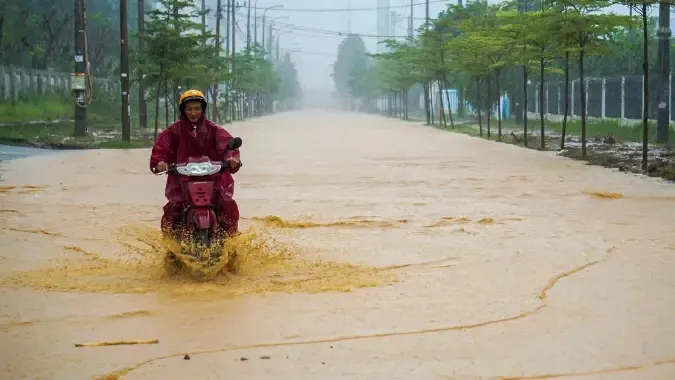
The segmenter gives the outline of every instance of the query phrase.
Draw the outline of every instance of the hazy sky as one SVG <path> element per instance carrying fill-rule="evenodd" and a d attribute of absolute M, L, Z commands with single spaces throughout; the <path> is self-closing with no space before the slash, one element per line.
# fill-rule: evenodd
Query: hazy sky
<path fill-rule="evenodd" d="M 308 89 L 333 89 L 333 83 L 331 78 L 332 64 L 336 58 L 337 46 L 345 37 L 338 34 L 351 32 L 361 34 L 368 50 L 374 53 L 377 47 L 377 14 L 378 0 L 251 0 L 251 4 L 257 8 L 259 29 L 264 8 L 280 5 L 284 7 L 271 9 L 266 12 L 267 21 L 280 17 L 276 22 L 276 28 L 281 28 L 282 32 L 280 39 L 281 54 L 289 50 L 299 72 L 303 88 Z M 400 19 L 396 26 L 395 36 L 407 36 L 411 0 L 389 0 L 391 11 L 397 12 Z M 424 22 L 425 9 L 424 0 L 412 0 L 413 21 L 415 30 Z M 238 46 L 244 47 L 245 40 L 247 8 L 241 7 L 237 13 L 237 23 L 242 32 L 237 41 Z M 449 2 L 445 0 L 430 0 L 430 16 L 433 17 L 443 10 Z M 627 13 L 626 7 L 616 6 L 611 10 L 618 13 Z M 253 28 L 254 8 L 251 12 L 251 28 Z M 338 10 L 349 9 L 351 4 L 352 12 Z M 261 28 L 257 39 L 261 40 Z M 242 5 L 246 0 L 238 0 Z M 496 3 L 496 0 L 489 0 L 490 3 Z M 207 1 L 215 4 L 215 0 Z"/>
<path fill-rule="evenodd" d="M 280 39 L 281 55 L 286 51 L 290 51 L 299 73 L 303 87 L 307 89 L 333 89 L 333 83 L 331 77 L 332 65 L 336 58 L 338 44 L 345 38 L 335 32 L 348 33 L 351 19 L 351 32 L 362 34 L 368 50 L 375 53 L 377 37 L 377 12 L 378 0 L 257 0 L 259 27 L 263 11 L 262 9 L 276 5 L 283 5 L 283 8 L 270 9 L 266 13 L 267 20 L 282 17 L 276 20 L 277 26 L 282 28 L 282 35 Z M 408 19 L 410 12 L 410 0 L 390 0 L 391 10 L 401 15 L 394 35 L 406 36 L 408 28 Z M 415 28 L 422 24 L 425 11 L 424 0 L 413 0 L 413 7 Z M 435 15 L 445 8 L 446 1 L 430 0 L 430 16 Z M 238 11 L 241 28 L 245 30 L 244 16 L 248 10 L 243 8 Z M 337 9 L 348 9 L 351 2 L 352 11 L 333 11 Z M 256 0 L 252 0 L 252 4 L 256 5 Z M 369 7 L 369 10 L 358 10 Z M 258 38 L 261 38 L 259 30 Z"/>

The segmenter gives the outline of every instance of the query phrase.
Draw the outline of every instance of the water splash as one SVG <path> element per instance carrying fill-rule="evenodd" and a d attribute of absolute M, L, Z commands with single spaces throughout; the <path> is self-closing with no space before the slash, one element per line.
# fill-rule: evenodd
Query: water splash
<path fill-rule="evenodd" d="M 150 227 L 136 225 L 122 228 L 117 236 L 120 241 L 119 250 L 124 252 L 113 259 L 101 252 L 94 252 L 72 245 L 62 248 L 69 253 L 67 261 L 60 265 L 16 274 L 2 281 L 7 285 L 22 286 L 55 291 L 118 293 L 138 293 L 159 292 L 177 296 L 200 294 L 221 297 L 231 297 L 255 293 L 297 292 L 310 293 L 334 291 L 350 291 L 355 288 L 372 287 L 395 282 L 396 275 L 380 268 L 362 266 L 308 258 L 311 252 L 304 252 L 298 247 L 277 241 L 270 232 L 260 228 L 252 228 L 229 240 L 225 247 L 222 261 L 208 270 L 186 261 L 188 270 L 172 272 L 170 262 L 171 254 L 180 255 L 180 244 L 162 237 L 160 231 Z M 229 257 L 225 252 L 236 251 L 236 275 L 228 272 Z"/>

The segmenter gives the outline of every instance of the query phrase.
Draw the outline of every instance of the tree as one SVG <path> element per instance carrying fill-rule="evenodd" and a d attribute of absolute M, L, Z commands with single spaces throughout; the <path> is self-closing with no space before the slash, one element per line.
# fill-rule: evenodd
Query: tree
<path fill-rule="evenodd" d="M 497 16 L 501 6 L 478 2 L 471 5 L 484 8 L 479 17 L 465 17 L 456 25 L 463 33 L 451 42 L 455 49 L 459 49 L 458 55 L 468 55 L 470 50 L 484 61 L 482 65 L 490 83 L 490 78 L 494 76 L 497 91 L 498 139 L 501 140 L 502 136 L 501 103 L 501 96 L 500 75 L 505 68 L 516 61 L 514 53 L 516 46 L 516 40 L 508 32 L 510 26 L 501 18 Z M 490 126 L 488 117 L 488 137 L 490 137 Z M 492 111 L 490 106 L 488 112 Z"/>
<path fill-rule="evenodd" d="M 368 92 L 367 88 L 362 85 L 367 82 L 369 61 L 363 40 L 358 35 L 352 34 L 343 40 L 338 47 L 338 53 L 337 58 L 333 66 L 333 72 L 332 77 L 337 91 L 345 106 L 351 110 L 353 101 L 362 97 Z"/>
<path fill-rule="evenodd" d="M 649 103 L 649 40 L 648 17 L 648 12 L 651 7 L 651 4 L 657 2 L 652 0 L 625 0 L 624 2 L 637 12 L 640 15 L 642 28 L 643 76 L 645 85 L 643 87 L 643 132 L 642 163 L 642 169 L 646 171 L 648 168 L 648 144 L 649 140 L 648 125 Z"/>
<path fill-rule="evenodd" d="M 612 5 L 612 0 L 562 0 L 557 3 L 562 14 L 562 7 L 566 9 L 565 16 L 566 20 L 565 27 L 569 28 L 568 33 L 577 43 L 576 49 L 579 59 L 579 74 L 580 82 L 579 91 L 581 102 L 581 125 L 582 157 L 587 157 L 586 124 L 586 91 L 584 77 L 584 57 L 595 55 L 611 54 L 611 37 L 622 27 L 632 26 L 630 18 L 610 13 L 598 13 Z"/>
<path fill-rule="evenodd" d="M 194 21 L 203 13 L 195 6 L 194 0 L 159 0 L 159 8 L 150 12 L 145 32 L 145 51 L 137 53 L 138 65 L 146 76 L 147 83 L 156 88 L 155 109 L 155 135 L 158 131 L 160 86 L 164 86 L 165 112 L 165 122 L 169 124 L 168 96 L 170 87 L 174 98 L 179 85 L 190 87 L 198 85 L 209 85 L 213 80 L 221 78 L 225 63 L 219 56 L 220 46 L 213 46 L 207 43 L 213 36 L 202 29 L 200 24 Z"/>
<path fill-rule="evenodd" d="M 70 72 L 72 68 L 74 19 L 73 14 L 73 2 L 69 0 L 3 0 L 0 4 L 0 47 L 4 53 L 0 59 L 1 65 L 14 65 L 25 68 L 42 69 L 51 68 L 60 71 Z M 87 3 L 86 11 L 88 52 L 92 75 L 108 73 L 114 69 L 119 62 L 119 2 L 114 0 L 100 0 Z M 130 7 L 128 17 L 130 29 L 134 33 L 137 23 L 137 12 L 135 7 Z"/>
<path fill-rule="evenodd" d="M 291 59 L 290 53 L 286 53 L 284 57 L 279 64 L 277 68 L 277 72 L 280 80 L 279 86 L 279 90 L 277 94 L 277 99 L 280 103 L 283 109 L 295 109 L 301 100 L 302 92 L 298 78 L 297 71 L 294 64 Z"/>

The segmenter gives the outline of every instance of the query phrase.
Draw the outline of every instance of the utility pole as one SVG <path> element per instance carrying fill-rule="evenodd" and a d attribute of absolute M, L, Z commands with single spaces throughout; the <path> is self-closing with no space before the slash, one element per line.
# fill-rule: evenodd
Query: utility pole
<path fill-rule="evenodd" d="M 413 27 L 414 4 L 414 0 L 411 0 L 410 3 L 410 13 L 408 29 L 408 36 L 411 40 L 413 36 L 414 25 Z"/>
<path fill-rule="evenodd" d="M 231 0 L 227 0 L 226 5 L 226 18 L 225 31 L 226 29 L 225 38 L 225 56 L 228 57 L 230 49 L 230 16 Z M 230 112 L 230 96 L 232 85 L 231 77 L 230 80 L 226 83 L 225 98 L 225 110 L 226 116 L 225 123 L 228 123 L 232 121 L 232 115 L 228 112 Z M 231 67 L 230 70 L 231 73 Z"/>
<path fill-rule="evenodd" d="M 234 92 L 237 84 L 236 83 L 236 32 L 236 0 L 232 0 L 231 3 L 231 34 L 230 32 L 232 47 L 231 53 L 232 61 L 232 88 Z M 235 105 L 237 99 L 238 99 L 238 95 L 232 102 L 232 114 L 234 117 Z M 233 121 L 235 120 L 233 117 Z"/>
<path fill-rule="evenodd" d="M 274 23 L 272 22 L 271 22 L 268 29 L 268 46 L 266 51 L 268 52 L 269 56 L 269 60 L 272 61 L 273 56 L 272 52 L 273 40 L 273 36 L 272 31 L 273 33 L 273 27 Z"/>
<path fill-rule="evenodd" d="M 231 1 L 234 1 L 232 0 L 227 0 L 226 7 L 226 23 L 225 50 L 225 55 L 229 57 L 230 47 L 230 15 Z"/>
<path fill-rule="evenodd" d="M 526 106 L 527 108 L 527 104 L 524 104 L 526 91 L 527 83 L 524 83 L 527 75 L 526 71 L 527 69 L 526 65 L 521 65 L 520 69 L 517 73 L 516 84 L 517 91 L 514 95 L 515 111 L 515 120 L 517 125 L 521 125 L 526 117 L 527 113 Z M 519 13 L 522 17 L 525 12 L 525 0 L 519 0 L 518 3 Z M 527 141 L 527 136 L 524 135 L 525 141 Z"/>
<path fill-rule="evenodd" d="M 139 122 L 140 128 L 147 128 L 147 103 L 145 97 L 145 89 L 143 77 L 143 73 L 139 71 L 139 75 L 138 79 L 139 85 Z M 144 51 L 144 35 L 145 13 L 145 9 L 144 0 L 138 0 L 138 45 L 140 53 Z"/>
<path fill-rule="evenodd" d="M 670 39 L 671 35 L 670 24 L 670 6 L 669 1 L 661 0 L 659 6 L 659 28 L 658 32 L 659 40 L 659 49 L 658 54 L 661 65 L 660 69 L 661 89 L 659 99 L 657 118 L 657 142 L 666 144 L 669 142 L 670 96 L 670 75 L 669 71 L 670 61 Z"/>
<path fill-rule="evenodd" d="M 257 3 L 256 6 L 254 10 L 254 44 L 257 44 L 258 40 L 257 39 L 258 26 L 257 21 Z"/>
<path fill-rule="evenodd" d="M 120 0 L 120 26 L 121 48 L 121 61 L 120 65 L 122 104 L 121 108 L 122 116 L 122 141 L 131 141 L 130 129 L 129 84 L 129 66 L 127 30 L 128 30 L 127 19 L 127 0 Z"/>
<path fill-rule="evenodd" d="M 201 2 L 202 16 L 202 21 L 201 19 L 202 26 L 202 30 L 204 34 L 206 31 L 206 0 L 202 0 Z"/>
<path fill-rule="evenodd" d="M 222 0 L 217 0 L 216 9 L 216 54 L 219 59 L 221 50 L 221 39 L 220 35 L 221 29 L 222 5 Z M 215 83 L 213 89 L 213 100 L 214 104 L 213 111 L 213 120 L 218 121 L 219 117 L 218 97 L 219 89 L 219 83 Z"/>
<path fill-rule="evenodd" d="M 265 59 L 266 55 L 267 48 L 265 44 L 265 36 L 266 34 L 265 29 L 266 21 L 266 17 L 263 13 L 262 22 L 261 32 L 262 36 L 262 44 L 261 44 L 263 52 L 263 60 Z"/>
<path fill-rule="evenodd" d="M 75 104 L 74 108 L 75 122 L 74 136 L 85 136 L 87 132 L 87 115 L 85 95 L 86 81 L 86 58 L 84 52 L 84 39 L 86 29 L 84 15 L 84 5 L 83 0 L 74 0 L 75 26 L 74 31 L 75 61 L 74 72 L 71 82 L 71 87 L 74 91 Z"/>
<path fill-rule="evenodd" d="M 251 0 L 248 0 L 247 22 L 246 27 L 247 27 L 246 38 L 246 52 L 247 56 L 250 56 L 250 51 L 251 29 Z M 246 92 L 244 100 L 244 117 L 245 119 L 249 117 L 250 103 L 250 93 Z"/>
<path fill-rule="evenodd" d="M 247 24 L 246 45 L 247 52 L 250 48 L 251 26 L 251 0 L 248 0 Z"/>
<path fill-rule="evenodd" d="M 425 81 L 423 90 L 424 92 L 424 98 L 426 118 L 427 124 L 432 124 L 431 115 L 431 108 L 429 96 L 430 88 L 430 83 Z M 429 16 L 430 10 L 429 5 L 429 0 L 426 0 L 426 8 L 425 12 L 426 16 L 425 17 L 427 26 L 429 22 Z"/>
<path fill-rule="evenodd" d="M 396 11 L 391 11 L 390 16 L 390 34 L 389 32 L 390 37 L 388 38 L 393 38 L 393 36 L 396 36 L 397 19 L 397 15 Z"/>
<path fill-rule="evenodd" d="M 276 58 L 275 60 L 277 64 L 279 63 L 280 51 L 280 35 L 278 32 L 276 39 Z"/>

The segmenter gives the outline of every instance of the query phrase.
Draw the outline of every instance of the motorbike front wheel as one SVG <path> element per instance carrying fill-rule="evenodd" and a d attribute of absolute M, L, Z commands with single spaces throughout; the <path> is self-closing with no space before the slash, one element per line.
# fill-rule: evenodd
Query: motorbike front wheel
<path fill-rule="evenodd" d="M 198 230 L 196 233 L 196 239 L 198 243 L 206 247 L 210 247 L 211 243 L 210 236 L 210 232 L 207 228 L 203 230 Z"/>
<path fill-rule="evenodd" d="M 167 251 L 164 257 L 164 265 L 165 273 L 170 276 L 174 276 L 182 274 L 186 271 L 187 267 L 173 252 Z"/>

